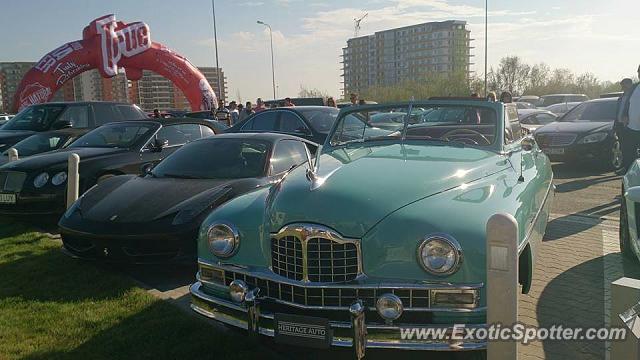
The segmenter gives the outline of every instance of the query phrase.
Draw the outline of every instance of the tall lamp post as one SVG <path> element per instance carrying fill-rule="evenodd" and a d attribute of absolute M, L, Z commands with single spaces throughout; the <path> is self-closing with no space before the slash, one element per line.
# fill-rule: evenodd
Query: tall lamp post
<path fill-rule="evenodd" d="M 269 29 L 270 37 L 271 60 L 272 74 L 273 99 L 276 100 L 276 91 L 275 78 L 274 61 L 273 42 L 272 29 L 270 25 L 259 20 L 258 19 L 257 23 L 265 26 Z"/>
<path fill-rule="evenodd" d="M 487 75 L 488 67 L 487 69 L 488 57 L 488 0 L 485 0 L 485 46 L 484 73 L 484 95 L 486 98 L 487 94 Z"/>
<path fill-rule="evenodd" d="M 217 83 L 219 95 L 221 99 L 224 99 L 224 90 L 222 89 L 220 71 L 218 53 L 217 31 L 216 27 L 215 4 L 215 0 L 212 0 L 213 27 L 214 35 L 215 58 L 216 64 Z M 214 106 L 218 106 L 215 103 Z"/>

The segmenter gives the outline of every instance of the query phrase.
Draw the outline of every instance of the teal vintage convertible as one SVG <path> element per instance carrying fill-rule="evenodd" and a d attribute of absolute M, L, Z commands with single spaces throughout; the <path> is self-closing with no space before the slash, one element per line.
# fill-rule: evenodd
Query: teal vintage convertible
<path fill-rule="evenodd" d="M 191 286 L 192 309 L 203 316 L 255 333 L 272 337 L 278 343 L 314 347 L 352 347 L 360 358 L 366 348 L 448 351 L 478 350 L 481 358 L 487 343 L 480 339 L 455 340 L 448 338 L 408 339 L 403 328 L 440 329 L 449 335 L 457 323 L 472 328 L 486 327 L 486 229 L 488 218 L 499 212 L 513 215 L 518 225 L 519 276 L 522 292 L 530 290 L 536 254 L 545 231 L 554 190 L 550 163 L 531 137 L 524 136 L 514 105 L 467 98 L 444 98 L 391 104 L 343 108 L 325 144 L 314 157 L 309 153 L 309 164 L 292 170 L 276 185 L 245 194 L 221 206 L 204 221 L 199 232 L 197 281 Z M 385 118 L 384 127 L 371 120 Z"/>

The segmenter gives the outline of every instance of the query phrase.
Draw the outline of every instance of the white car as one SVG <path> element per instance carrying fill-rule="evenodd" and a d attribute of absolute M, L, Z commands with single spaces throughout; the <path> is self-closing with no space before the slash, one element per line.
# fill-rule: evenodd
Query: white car
<path fill-rule="evenodd" d="M 538 128 L 557 120 L 558 116 L 552 112 L 542 109 L 519 109 L 518 114 L 520 122 L 522 128 L 526 129 L 528 133 L 532 133 Z"/>

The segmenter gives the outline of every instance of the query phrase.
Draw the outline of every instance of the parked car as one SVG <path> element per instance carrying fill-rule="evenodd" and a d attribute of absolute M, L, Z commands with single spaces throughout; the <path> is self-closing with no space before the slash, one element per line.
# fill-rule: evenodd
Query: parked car
<path fill-rule="evenodd" d="M 286 135 L 263 133 L 259 134 L 225 134 L 189 143 L 165 159 L 143 177 L 131 175 L 118 176 L 105 181 L 84 194 L 62 218 L 59 223 L 64 246 L 68 253 L 75 257 L 137 263 L 162 262 L 166 261 L 195 263 L 197 233 L 200 225 L 206 216 L 219 205 L 239 195 L 278 183 L 288 172 L 308 161 L 308 150 L 315 151 L 315 145 L 302 139 Z"/>
<path fill-rule="evenodd" d="M 621 92 L 610 92 L 612 93 L 608 93 L 602 94 L 601 93 L 600 98 L 618 98 L 620 97 L 625 93 Z"/>
<path fill-rule="evenodd" d="M 536 140 L 544 152 L 554 161 L 596 160 L 607 165 L 611 168 L 616 170 L 622 168 L 622 153 L 620 140 L 614 130 L 614 123 L 617 111 L 617 98 L 605 98 L 587 101 L 577 106 L 567 113 L 557 121 L 546 125 L 536 130 L 535 134 Z"/>
<path fill-rule="evenodd" d="M 640 160 L 636 160 L 632 164 L 627 172 L 622 179 L 622 191 L 620 211 L 619 233 L 620 245 L 622 255 L 629 259 L 640 260 L 640 239 L 639 224 L 640 218 L 638 217 L 640 210 Z"/>
<path fill-rule="evenodd" d="M 156 164 L 184 144 L 214 134 L 214 129 L 205 121 L 198 120 L 184 121 L 166 120 L 156 121 L 150 119 L 110 123 L 93 130 L 79 138 L 66 148 L 30 157 L 0 166 L 0 214 L 62 214 L 65 209 L 68 156 L 73 153 L 80 155 L 80 193 L 113 176 L 124 174 L 140 174 L 142 164 Z"/>
<path fill-rule="evenodd" d="M 88 102 L 61 102 L 32 105 L 23 110 L 5 124 L 0 131 L 0 152 L 8 149 L 18 142 L 38 132 L 61 129 L 70 127 L 80 129 L 92 129 L 109 122 L 129 120 L 147 119 L 146 114 L 135 105 L 124 103 L 92 101 Z"/>
<path fill-rule="evenodd" d="M 77 129 L 70 128 L 65 129 L 42 132 L 34 134 L 12 146 L 12 148 L 16 149 L 20 158 L 23 158 L 63 148 L 65 148 L 78 138 L 90 131 L 87 129 Z M 8 162 L 8 154 L 9 150 L 5 150 L 0 157 L 0 166 Z"/>
<path fill-rule="evenodd" d="M 339 112 L 337 108 L 321 106 L 296 106 L 294 107 L 278 108 L 265 110 L 254 114 L 228 129 L 226 133 L 251 132 L 271 132 L 287 134 L 297 136 L 313 142 L 317 144 L 322 144 L 336 119 Z"/>
<path fill-rule="evenodd" d="M 246 193 L 218 207 L 203 221 L 198 238 L 199 270 L 196 281 L 190 288 L 194 312 L 234 327 L 275 338 L 277 342 L 316 347 L 340 346 L 361 349 L 369 347 L 396 349 L 460 351 L 485 348 L 486 341 L 465 339 L 452 346 L 446 341 L 401 339 L 401 327 L 451 330 L 456 323 L 470 328 L 486 327 L 486 223 L 493 214 L 505 212 L 514 215 L 520 228 L 517 238 L 520 260 L 520 282 L 525 293 L 530 289 L 536 254 L 544 233 L 553 196 L 552 173 L 548 158 L 539 152 L 533 138 L 521 136 L 516 108 L 514 104 L 468 100 L 432 100 L 416 102 L 354 107 L 342 111 L 313 166 L 302 166 L 291 171 L 276 187 Z M 445 109 L 452 112 L 447 122 L 399 123 L 395 129 L 386 130 L 371 126 L 367 119 L 373 114 L 402 111 L 410 115 L 414 107 L 433 112 Z M 318 336 L 306 337 L 302 332 L 311 327 Z M 281 326 L 293 323 L 303 331 Z"/>
<path fill-rule="evenodd" d="M 541 96 L 537 105 L 539 107 L 547 107 L 551 105 L 562 103 L 577 102 L 583 102 L 589 100 L 589 96 L 582 94 L 553 94 Z"/>
<path fill-rule="evenodd" d="M 530 103 L 526 102 L 522 102 L 518 101 L 520 102 L 515 102 L 516 105 L 518 110 L 531 109 L 535 109 L 538 108 L 534 105 Z"/>
<path fill-rule="evenodd" d="M 203 119 L 209 121 L 212 126 L 217 130 L 215 131 L 221 133 L 226 131 L 230 127 L 226 123 L 217 120 L 212 112 L 213 111 L 199 111 L 195 112 L 185 113 L 183 117 L 188 118 Z"/>
<path fill-rule="evenodd" d="M 351 106 L 355 106 L 349 101 L 341 101 L 336 104 L 336 106 L 340 109 Z M 374 101 L 366 100 L 365 103 L 365 105 L 371 105 L 378 104 L 378 103 Z M 356 105 L 359 106 L 361 105 Z"/>
<path fill-rule="evenodd" d="M 521 96 L 515 101 L 520 102 L 522 102 L 529 103 L 535 106 L 537 106 L 540 100 L 540 98 L 539 96 L 531 95 L 523 95 L 525 96 Z"/>
<path fill-rule="evenodd" d="M 557 120 L 558 116 L 553 113 L 549 111 L 538 109 L 524 109 L 522 110 L 518 110 L 519 117 L 522 128 L 527 130 L 528 133 L 532 133 L 536 130 L 544 125 L 551 123 Z"/>
<path fill-rule="evenodd" d="M 559 117 L 563 116 L 565 114 L 575 107 L 581 103 L 582 102 L 570 102 L 568 103 L 562 103 L 551 105 L 547 107 L 541 109 L 551 112 L 555 114 Z"/>

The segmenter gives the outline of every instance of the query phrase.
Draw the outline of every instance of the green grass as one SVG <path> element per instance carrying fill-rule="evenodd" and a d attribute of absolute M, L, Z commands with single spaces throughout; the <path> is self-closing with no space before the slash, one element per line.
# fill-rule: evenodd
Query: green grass
<path fill-rule="evenodd" d="M 60 253 L 60 243 L 13 220 L 0 219 L 0 359 L 109 359 L 150 358 L 156 359 L 199 358 L 229 359 L 234 358 L 273 358 L 272 353 L 239 333 L 232 331 L 223 332 L 171 304 L 158 299 L 139 288 L 127 277 L 98 267 L 90 263 L 77 261 Z"/>

